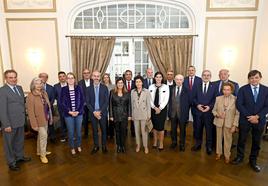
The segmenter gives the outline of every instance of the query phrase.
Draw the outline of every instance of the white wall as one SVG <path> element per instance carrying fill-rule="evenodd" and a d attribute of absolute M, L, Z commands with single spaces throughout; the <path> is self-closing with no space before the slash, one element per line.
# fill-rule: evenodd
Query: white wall
<path fill-rule="evenodd" d="M 204 48 L 207 41 L 205 40 L 206 22 L 206 17 L 232 17 L 257 16 L 256 38 L 255 43 L 253 60 L 252 64 L 254 68 L 257 68 L 263 71 L 265 83 L 267 84 L 268 77 L 264 74 L 267 74 L 267 68 L 266 66 L 268 58 L 266 54 L 268 49 L 267 42 L 268 44 L 268 25 L 267 21 L 268 15 L 268 2 L 264 0 L 259 0 L 259 11 L 236 11 L 214 12 L 206 12 L 206 0 L 179 0 L 191 7 L 195 15 L 196 28 L 196 32 L 199 36 L 195 38 L 194 57 L 193 62 L 197 69 L 198 75 L 200 75 L 203 69 L 205 52 Z M 0 44 L 2 52 L 3 66 L 4 70 L 11 67 L 10 54 L 7 34 L 6 22 L 6 18 L 56 18 L 58 26 L 59 61 L 59 69 L 67 72 L 72 70 L 71 65 L 69 39 L 64 36 L 70 33 L 68 23 L 71 11 L 78 5 L 85 2 L 93 2 L 95 1 L 81 0 L 57 0 L 57 12 L 39 13 L 4 13 L 3 4 L 2 0 L 0 4 Z M 213 42 L 225 44 L 222 39 L 221 34 L 226 31 L 222 29 L 222 33 L 218 32 L 219 38 L 218 36 L 219 41 L 216 40 Z M 242 83 L 247 78 L 241 76 L 238 81 Z M 240 68 L 237 71 L 236 67 L 230 70 L 232 73 L 239 72 Z M 206 59 L 214 60 L 214 57 L 206 55 Z M 217 66 L 213 71 L 217 72 L 222 66 Z M 53 69 L 57 68 L 57 64 L 49 66 Z M 98 0 L 97 2 L 107 2 L 107 0 Z M 56 79 L 51 80 L 51 84 L 55 83 Z M 248 37 L 248 33 L 245 33 L 244 37 Z M 246 74 L 247 69 L 245 69 L 243 76 Z M 215 74 L 213 74 L 213 79 L 216 79 Z M 208 29 L 213 29 L 214 25 Z M 167 2 L 167 0 L 162 0 L 163 2 Z M 244 28 L 248 28 L 247 24 Z M 28 85 L 24 88 L 28 89 Z M 230 22 L 225 24 L 230 25 Z M 238 35 L 243 35 L 243 32 Z M 210 41 L 210 48 L 212 43 Z M 237 43 L 238 46 L 241 43 Z"/>

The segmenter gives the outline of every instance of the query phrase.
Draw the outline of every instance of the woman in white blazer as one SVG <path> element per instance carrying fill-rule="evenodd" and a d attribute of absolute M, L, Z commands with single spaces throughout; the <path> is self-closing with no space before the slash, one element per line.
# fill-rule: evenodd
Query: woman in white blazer
<path fill-rule="evenodd" d="M 140 151 L 141 141 L 140 137 L 142 133 L 142 138 L 144 149 L 145 154 L 149 154 L 148 145 L 148 131 L 146 131 L 146 122 L 151 119 L 151 114 L 150 93 L 147 89 L 143 88 L 143 84 L 144 80 L 142 76 L 139 75 L 134 78 L 134 81 L 136 88 L 131 91 L 131 98 L 132 114 L 132 118 L 134 122 L 136 140 L 136 144 L 137 144 L 136 148 L 136 152 Z"/>
<path fill-rule="evenodd" d="M 165 84 L 164 83 L 163 74 L 160 72 L 156 72 L 154 78 L 154 84 L 152 84 L 149 88 L 150 93 L 151 97 L 151 117 L 153 125 L 153 131 L 154 137 L 153 148 L 158 148 L 159 150 L 160 151 L 164 149 L 163 145 L 164 135 L 164 126 L 167 114 L 167 106 L 169 99 L 169 86 Z"/>

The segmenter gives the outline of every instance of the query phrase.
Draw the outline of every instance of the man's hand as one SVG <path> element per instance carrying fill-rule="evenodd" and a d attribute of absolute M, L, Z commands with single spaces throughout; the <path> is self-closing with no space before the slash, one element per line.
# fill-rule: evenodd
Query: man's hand
<path fill-rule="evenodd" d="M 12 130 L 12 128 L 10 127 L 8 127 L 4 129 L 4 131 L 10 133 Z"/>
<path fill-rule="evenodd" d="M 259 120 L 259 116 L 257 115 L 250 115 L 252 116 L 248 116 L 247 118 L 250 123 L 254 124 L 258 124 L 259 122 L 258 118 Z"/>
<path fill-rule="evenodd" d="M 154 109 L 156 114 L 159 114 L 161 111 L 159 108 L 155 107 Z"/>

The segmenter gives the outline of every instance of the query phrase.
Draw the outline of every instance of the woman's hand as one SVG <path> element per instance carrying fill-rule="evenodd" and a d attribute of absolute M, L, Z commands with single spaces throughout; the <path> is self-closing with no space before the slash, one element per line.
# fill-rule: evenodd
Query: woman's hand
<path fill-rule="evenodd" d="M 128 117 L 128 121 L 131 121 L 132 118 L 130 117 Z"/>
<path fill-rule="evenodd" d="M 114 118 L 112 117 L 109 118 L 111 119 L 109 120 L 114 121 Z"/>
<path fill-rule="evenodd" d="M 38 131 L 39 127 L 34 127 L 32 128 L 34 131 Z"/>

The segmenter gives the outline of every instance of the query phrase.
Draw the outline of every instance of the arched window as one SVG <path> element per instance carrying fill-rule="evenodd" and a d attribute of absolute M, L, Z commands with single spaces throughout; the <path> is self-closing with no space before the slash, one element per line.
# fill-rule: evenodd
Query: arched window
<path fill-rule="evenodd" d="M 193 20 L 190 11 L 186 8 L 182 6 L 173 6 L 169 4 L 154 3 L 150 2 L 146 3 L 128 3 L 124 2 L 118 2 L 85 6 L 76 11 L 72 19 L 72 25 L 71 32 L 78 34 L 92 34 L 99 35 L 101 29 L 102 35 L 106 33 L 110 35 L 117 34 L 145 35 L 166 35 L 171 34 L 175 35 L 184 34 L 193 34 L 194 28 Z M 148 34 L 143 33 L 146 30 L 148 30 Z"/>

